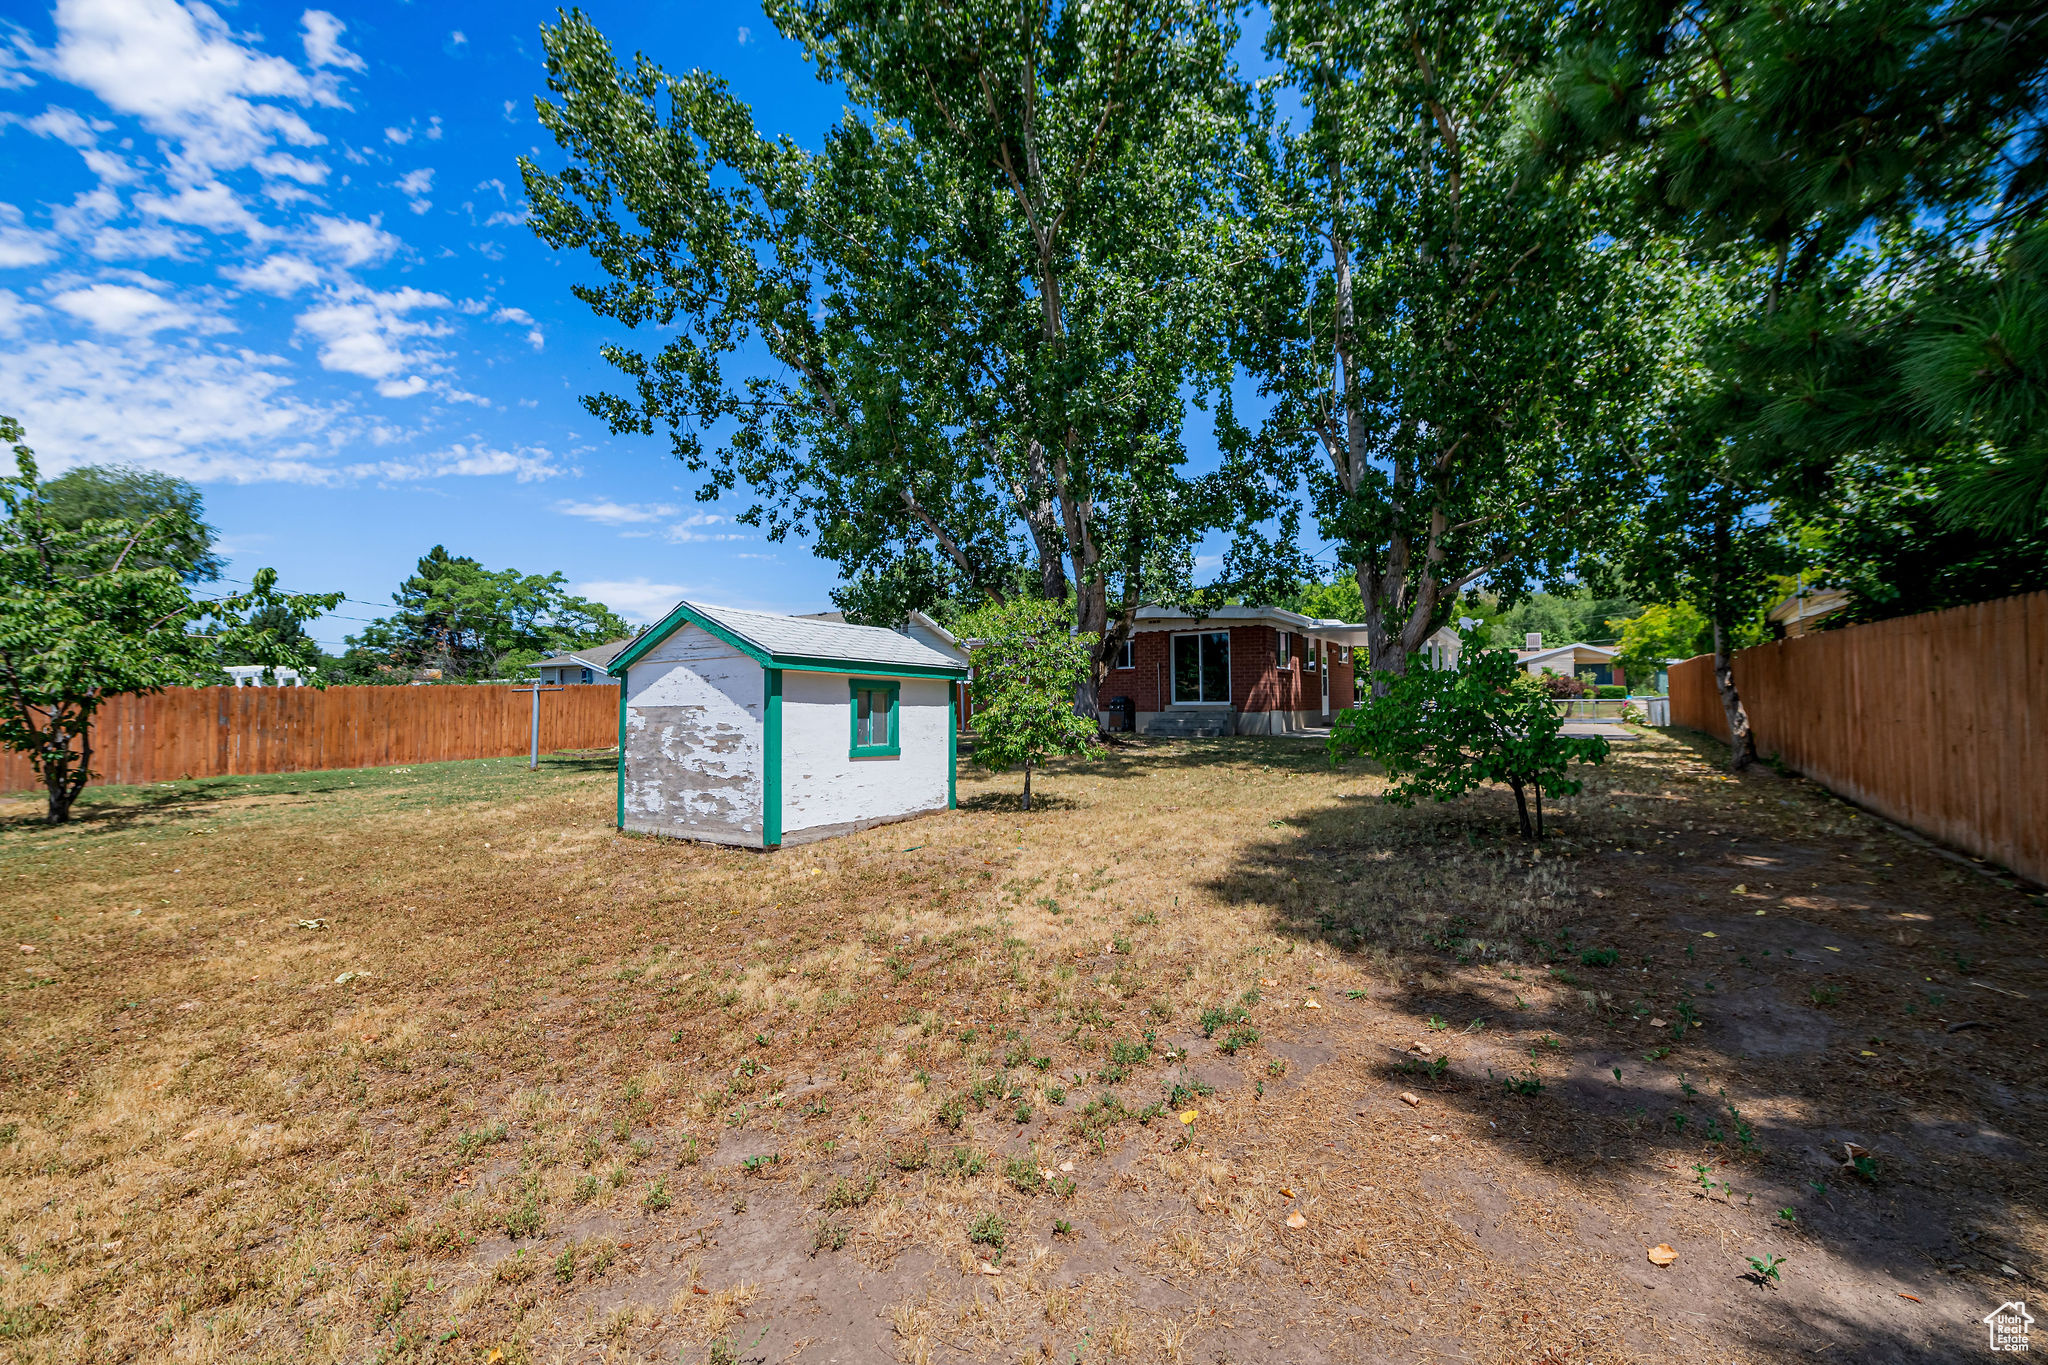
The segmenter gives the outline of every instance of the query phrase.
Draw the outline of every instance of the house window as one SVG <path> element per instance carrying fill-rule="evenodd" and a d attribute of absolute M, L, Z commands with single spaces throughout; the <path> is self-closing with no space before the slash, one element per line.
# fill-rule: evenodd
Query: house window
<path fill-rule="evenodd" d="M 1227 705 L 1230 700 L 1230 637 L 1228 632 L 1174 635 L 1172 647 L 1172 680 L 1174 705 Z"/>
<path fill-rule="evenodd" d="M 1127 637 L 1122 643 L 1116 656 L 1115 668 L 1125 670 L 1135 668 L 1134 653 L 1134 637 Z"/>
<path fill-rule="evenodd" d="M 851 757 L 894 757 L 900 754 L 898 707 L 900 683 L 852 679 L 850 683 L 852 735 L 850 753 Z"/>
<path fill-rule="evenodd" d="M 580 681 L 584 684 L 589 684 L 593 682 L 593 674 L 591 668 L 585 667 L 580 670 Z"/>
<path fill-rule="evenodd" d="M 1320 651 L 1320 642 L 1314 641 L 1308 641 L 1304 656 L 1304 668 L 1309 672 L 1318 672 L 1318 659 Z"/>
<path fill-rule="evenodd" d="M 1292 655 L 1292 637 L 1290 632 L 1280 631 L 1276 633 L 1276 647 L 1275 660 L 1276 668 L 1284 671 L 1290 668 Z"/>

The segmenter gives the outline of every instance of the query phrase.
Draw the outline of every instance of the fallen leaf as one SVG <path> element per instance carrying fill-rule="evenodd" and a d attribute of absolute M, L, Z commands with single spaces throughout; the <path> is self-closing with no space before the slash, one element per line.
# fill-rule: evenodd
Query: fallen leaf
<path fill-rule="evenodd" d="M 1260 985 L 1270 988 L 1277 985 L 1277 981 L 1269 978 L 1260 978 Z"/>
<path fill-rule="evenodd" d="M 1651 1027 L 1656 1028 L 1663 1028 L 1667 1026 L 1667 1021 L 1660 1018 L 1652 1017 L 1649 1022 Z"/>
<path fill-rule="evenodd" d="M 491 1347 L 484 1357 L 484 1365 L 497 1365 L 504 1360 L 504 1353 L 499 1347 Z"/>
<path fill-rule="evenodd" d="M 1748 894 L 1746 884 L 1739 884 L 1734 887 L 1733 894 L 1740 895 Z"/>
<path fill-rule="evenodd" d="M 1298 1211 L 1289 1215 L 1286 1221 L 1287 1226 L 1293 1229 L 1299 1230 L 1307 1227 L 1307 1219 Z"/>
<path fill-rule="evenodd" d="M 1075 1169 L 1075 1165 L 1073 1161 L 1069 1160 L 1061 1163 L 1058 1168 L 1062 1173 L 1070 1173 Z"/>
<path fill-rule="evenodd" d="M 1191 1108 L 1180 1112 L 1179 1121 L 1184 1125 L 1193 1125 L 1199 1116 L 1199 1110 Z"/>
<path fill-rule="evenodd" d="M 1000 1269 L 989 1262 L 985 1260 L 980 1262 L 977 1267 L 978 1273 L 988 1276 L 997 1276 L 1001 1274 Z"/>
<path fill-rule="evenodd" d="M 1827 951 L 1840 953 L 1840 948 L 1830 945 L 1824 945 Z"/>
<path fill-rule="evenodd" d="M 1320 1009 L 1320 1003 L 1314 999 L 1309 999 L 1304 1002 L 1304 1007 L 1310 1009 Z"/>
<path fill-rule="evenodd" d="M 692 1284 L 690 1288 L 693 1294 L 709 1296 L 711 1292 L 698 1284 Z"/>
<path fill-rule="evenodd" d="M 1054 1177 L 1055 1172 L 1050 1168 L 1039 1168 L 1039 1173 L 1040 1179 L 1048 1181 Z"/>
<path fill-rule="evenodd" d="M 1917 1303 L 1922 1302 L 1917 1296 L 1901 1291 L 1897 1296 Z"/>
<path fill-rule="evenodd" d="M 1708 938 L 1715 938 L 1719 936 L 1713 931 L 1704 931 L 1701 936 Z"/>
<path fill-rule="evenodd" d="M 1400 1092 L 1398 1099 L 1412 1107 L 1419 1107 L 1421 1101 L 1418 1096 L 1411 1092 Z"/>
<path fill-rule="evenodd" d="M 1291 1188 L 1283 1187 L 1279 1190 L 1279 1194 L 1284 1198 L 1294 1198 L 1294 1193 Z"/>
<path fill-rule="evenodd" d="M 25 954 L 33 954 L 39 950 L 33 945 L 24 944 L 20 946 L 20 951 Z"/>
<path fill-rule="evenodd" d="M 1647 1257 L 1650 1262 L 1661 1267 L 1673 1264 L 1678 1258 L 1678 1253 L 1667 1244 L 1658 1244 L 1648 1250 Z"/>

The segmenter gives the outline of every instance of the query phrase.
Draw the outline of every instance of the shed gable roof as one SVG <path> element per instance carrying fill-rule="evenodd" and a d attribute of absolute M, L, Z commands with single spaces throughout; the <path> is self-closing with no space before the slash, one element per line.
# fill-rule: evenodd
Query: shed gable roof
<path fill-rule="evenodd" d="M 816 671 L 849 671 L 918 676 L 965 677 L 966 665 L 896 631 L 829 620 L 682 602 L 666 617 L 613 659 L 608 672 L 619 675 L 664 639 L 685 625 L 696 625 L 733 646 L 763 666 Z"/>

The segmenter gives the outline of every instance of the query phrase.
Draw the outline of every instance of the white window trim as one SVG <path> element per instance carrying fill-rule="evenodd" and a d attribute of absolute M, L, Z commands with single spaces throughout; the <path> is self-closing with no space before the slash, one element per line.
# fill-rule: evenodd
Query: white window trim
<path fill-rule="evenodd" d="M 1116 670 L 1121 671 L 1134 670 L 1136 666 L 1135 661 L 1135 635 L 1126 637 L 1121 646 L 1118 661 L 1114 666 Z"/>
<path fill-rule="evenodd" d="M 1284 655 L 1284 657 L 1276 657 L 1275 671 L 1290 672 L 1294 671 L 1295 653 L 1293 647 L 1293 632 L 1285 630 L 1277 630 L 1276 655 Z"/>
<path fill-rule="evenodd" d="M 1201 701 L 1197 702 L 1178 701 L 1173 668 L 1172 647 L 1170 643 L 1166 679 L 1168 694 L 1167 706 L 1175 708 L 1204 709 L 1230 709 L 1232 704 L 1227 698 L 1220 702 Z M 1223 630 L 1205 630 L 1173 632 L 1171 638 L 1192 637 L 1199 638 L 1207 635 L 1222 634 L 1228 642 L 1231 633 L 1227 628 Z"/>

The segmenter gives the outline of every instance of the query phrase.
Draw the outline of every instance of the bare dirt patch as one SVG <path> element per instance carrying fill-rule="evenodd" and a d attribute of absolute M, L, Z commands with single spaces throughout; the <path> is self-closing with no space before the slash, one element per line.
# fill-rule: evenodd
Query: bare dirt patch
<path fill-rule="evenodd" d="M 1951 1360 L 1976 1349 L 1976 1319 L 2041 1276 L 2042 907 L 1768 771 L 1730 782 L 1704 749 L 1656 736 L 1615 755 L 1539 853 L 1514 841 L 1504 798 L 1405 813 L 1377 802 L 1377 780 L 1295 740 L 1137 744 L 1047 780 L 1048 810 L 1016 813 L 1009 780 L 962 779 L 963 811 L 767 856 L 616 836 L 603 765 L 562 759 L 536 777 L 505 761 L 200 785 L 109 798 L 67 831 L 15 820 L 1 832 L 0 1343 L 18 1359 L 482 1360 L 1375 1360 Z"/>

